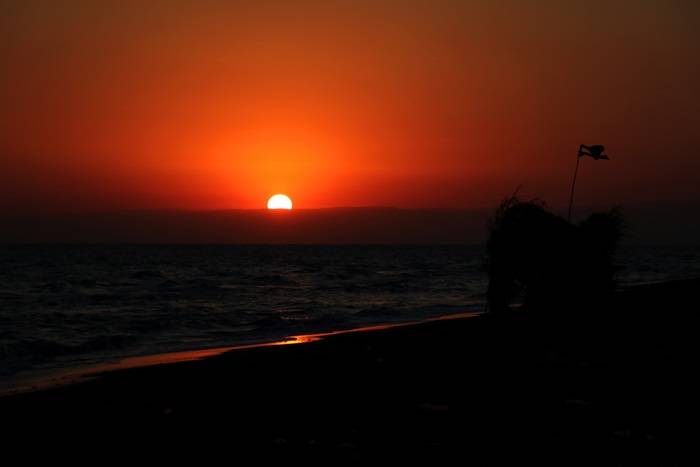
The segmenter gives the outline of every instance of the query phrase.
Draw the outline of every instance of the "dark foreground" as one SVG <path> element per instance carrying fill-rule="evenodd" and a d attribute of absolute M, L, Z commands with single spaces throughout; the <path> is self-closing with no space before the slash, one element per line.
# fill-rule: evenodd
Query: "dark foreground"
<path fill-rule="evenodd" d="M 44 391 L 0 398 L 5 446 L 17 446 L 15 439 L 28 441 L 40 451 L 52 448 L 76 457 L 99 445 L 101 461 L 122 454 L 141 453 L 143 449 L 161 459 L 189 455 L 201 460 L 214 457 L 235 464 L 253 454 L 259 465 L 268 460 L 318 462 L 329 465 L 411 461 L 434 464 L 499 464 L 505 458 L 557 465 L 692 465 L 689 449 L 697 442 L 698 405 L 698 318 L 693 300 L 700 280 L 638 287 L 618 294 L 606 307 L 583 314 L 570 314 L 563 303 L 560 317 L 542 317 L 523 311 L 507 316 L 446 320 L 378 331 L 342 334 L 313 343 L 232 351 L 206 360 L 115 371 L 89 382 Z"/>

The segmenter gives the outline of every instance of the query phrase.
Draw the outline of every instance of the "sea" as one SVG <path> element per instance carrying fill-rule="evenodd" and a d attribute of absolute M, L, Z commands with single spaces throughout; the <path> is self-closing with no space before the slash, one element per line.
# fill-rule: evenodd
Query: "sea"
<path fill-rule="evenodd" d="M 297 335 L 422 320 L 484 309 L 487 283 L 484 246 L 341 246 L 107 245 L 0 246 L 0 388 L 12 388 L 14 382 L 35 374 L 49 374 L 62 370 L 114 362 L 124 358 L 179 351 L 269 342 Z M 700 276 L 700 247 L 679 246 L 629 247 L 623 248 L 616 259 L 620 267 L 617 279 L 621 287 Z"/>

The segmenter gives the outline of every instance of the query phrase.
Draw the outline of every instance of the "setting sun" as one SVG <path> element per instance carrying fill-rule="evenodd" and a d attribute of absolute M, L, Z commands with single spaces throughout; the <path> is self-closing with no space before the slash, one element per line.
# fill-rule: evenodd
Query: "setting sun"
<path fill-rule="evenodd" d="M 267 209 L 282 209 L 291 210 L 293 205 L 291 199 L 287 196 L 283 194 L 276 194 L 269 198 L 267 205 Z"/>

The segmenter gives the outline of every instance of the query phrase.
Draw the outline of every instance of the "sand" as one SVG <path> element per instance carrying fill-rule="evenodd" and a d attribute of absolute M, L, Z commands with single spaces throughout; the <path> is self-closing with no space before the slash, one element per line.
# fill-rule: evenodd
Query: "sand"
<path fill-rule="evenodd" d="M 681 465 L 687 460 L 683 447 L 690 446 L 697 432 L 684 424 L 697 421 L 698 318 L 693 302 L 700 280 L 635 287 L 621 292 L 597 309 L 574 313 L 564 303 L 558 316 L 545 316 L 528 309 L 501 316 L 485 315 L 332 335 L 298 344 L 237 349 L 201 359 L 133 367 L 105 372 L 86 382 L 0 398 L 0 412 L 9 435 L 4 438 L 9 446 L 17 438 L 40 446 L 47 441 L 63 448 L 99 445 L 113 453 L 145 452 L 162 457 L 194 455 L 201 461 L 223 455 L 231 464 L 253 454 L 256 464 L 271 461 L 322 463 L 326 465 L 411 462 L 442 464 L 498 464 L 506 457 L 549 464 Z"/>

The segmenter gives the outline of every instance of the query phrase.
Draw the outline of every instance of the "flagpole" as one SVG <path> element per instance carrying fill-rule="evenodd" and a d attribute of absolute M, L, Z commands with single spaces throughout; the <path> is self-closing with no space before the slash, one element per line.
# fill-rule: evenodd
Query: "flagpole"
<path fill-rule="evenodd" d="M 579 162 L 582 156 L 578 155 L 577 154 L 577 159 L 572 185 L 570 196 L 570 201 L 568 211 L 568 215 L 567 219 L 570 223 L 571 221 L 571 216 L 572 208 L 574 197 L 574 193 L 577 175 L 578 170 L 579 166 Z"/>

